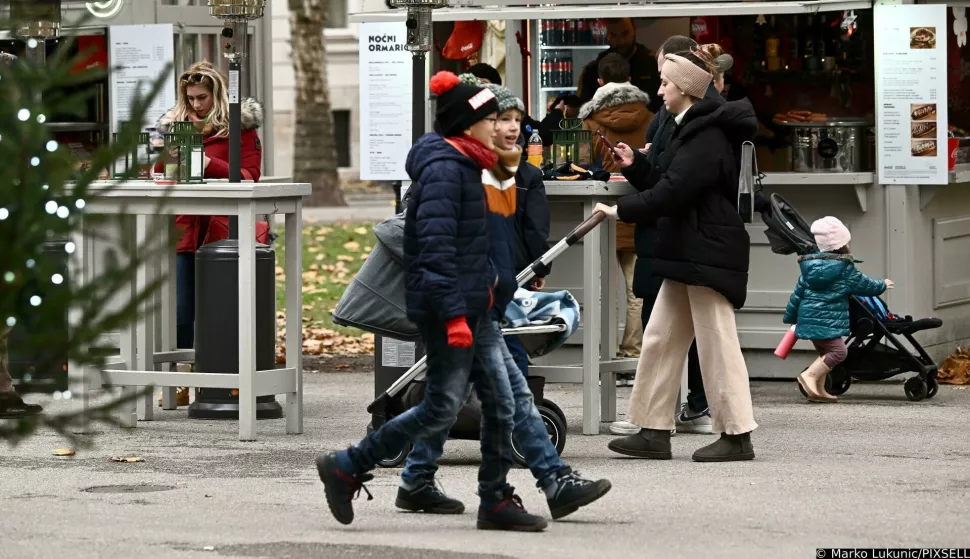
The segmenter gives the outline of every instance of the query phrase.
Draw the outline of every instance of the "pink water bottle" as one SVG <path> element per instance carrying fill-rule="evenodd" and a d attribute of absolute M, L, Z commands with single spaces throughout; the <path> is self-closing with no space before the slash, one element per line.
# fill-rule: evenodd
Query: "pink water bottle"
<path fill-rule="evenodd" d="M 786 359 L 795 344 L 797 340 L 795 333 L 795 326 L 793 325 L 786 333 L 781 340 L 774 353 L 778 357 L 782 359 Z"/>

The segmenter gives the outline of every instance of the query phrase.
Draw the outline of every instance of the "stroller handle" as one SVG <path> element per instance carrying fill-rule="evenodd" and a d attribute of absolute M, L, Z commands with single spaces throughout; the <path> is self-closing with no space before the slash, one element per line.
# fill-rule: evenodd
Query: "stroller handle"
<path fill-rule="evenodd" d="M 568 245 L 572 245 L 577 241 L 581 239 L 588 233 L 606 219 L 606 215 L 600 212 L 596 212 L 571 231 L 566 237 L 566 241 Z"/>
<path fill-rule="evenodd" d="M 516 278 L 518 286 L 524 286 L 529 280 L 543 273 L 539 270 L 544 270 L 546 266 L 550 263 L 569 247 L 576 243 L 606 219 L 606 216 L 602 213 L 595 213 L 572 230 L 572 231 L 538 259 L 518 274 Z"/>

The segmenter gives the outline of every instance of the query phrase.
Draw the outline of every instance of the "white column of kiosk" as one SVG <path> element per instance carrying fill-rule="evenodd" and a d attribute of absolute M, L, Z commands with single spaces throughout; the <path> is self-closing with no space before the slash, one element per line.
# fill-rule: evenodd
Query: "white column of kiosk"
<path fill-rule="evenodd" d="M 506 82 L 528 92 L 530 117 L 544 118 L 548 99 L 562 92 L 576 91 L 575 87 L 544 87 L 540 62 L 547 51 L 569 51 L 576 77 L 584 64 L 606 49 L 605 45 L 542 45 L 540 20 L 572 20 L 628 17 L 639 18 L 638 41 L 654 50 L 671 34 L 692 35 L 693 18 L 704 16 L 741 16 L 865 14 L 867 34 L 886 45 L 877 51 L 868 80 L 876 95 L 876 107 L 884 107 L 880 95 L 901 103 L 937 103 L 940 126 L 932 163 L 926 153 L 910 154 L 908 149 L 880 156 L 896 138 L 910 138 L 875 115 L 854 114 L 854 107 L 847 107 L 826 126 L 856 127 L 827 136 L 840 138 L 838 160 L 807 143 L 784 156 L 766 153 L 764 194 L 779 192 L 810 222 L 825 215 L 839 216 L 852 231 L 852 252 L 864 260 L 859 269 L 872 276 L 892 278 L 897 286 L 886 298 L 895 313 L 917 317 L 936 316 L 944 320 L 943 328 L 918 333 L 917 338 L 937 362 L 970 333 L 970 272 L 964 264 L 970 244 L 970 190 L 949 186 L 970 182 L 965 156 L 944 181 L 939 172 L 946 169 L 946 117 L 946 44 L 951 39 L 945 6 L 913 5 L 888 24 L 871 22 L 890 13 L 875 11 L 898 3 L 890 1 L 844 0 L 729 2 L 707 0 L 691 3 L 674 1 L 639 4 L 591 0 L 560 0 L 555 6 L 527 5 L 517 0 L 468 0 L 433 12 L 433 21 L 506 20 L 509 24 L 527 21 L 521 30 L 533 59 L 527 74 L 519 74 L 517 34 L 506 32 Z M 539 359 L 533 370 L 553 382 L 574 382 L 583 384 L 583 434 L 599 434 L 600 422 L 615 417 L 615 386 L 612 373 L 633 368 L 633 364 L 616 359 L 616 292 L 621 288 L 616 274 L 612 225 L 604 225 L 585 236 L 581 255 L 569 250 L 554 263 L 547 290 L 569 289 L 583 304 L 582 328 L 560 349 Z M 737 314 L 738 333 L 751 378 L 794 378 L 809 362 L 814 350 L 809 342 L 800 341 L 785 362 L 771 354 L 788 327 L 780 320 L 800 270 L 793 258 L 773 254 L 758 217 L 748 228 L 751 245 L 747 303 Z M 611 203 L 633 189 L 624 182 L 545 182 L 552 212 L 552 243 L 589 215 L 597 202 Z M 383 0 L 358 0 L 350 6 L 352 22 L 399 22 L 404 29 L 404 11 L 387 9 Z M 890 93 L 893 77 L 885 70 L 905 67 L 926 73 L 929 90 L 910 100 L 902 90 Z M 936 49 L 917 53 L 908 40 L 911 26 L 936 28 Z M 875 171 L 885 164 L 904 171 L 884 181 Z M 866 126 L 836 122 L 861 118 L 871 122 Z M 792 105 L 780 110 L 813 108 Z M 785 135 L 791 131 L 780 127 L 774 132 Z M 890 119 L 909 125 L 909 118 Z"/>
<path fill-rule="evenodd" d="M 239 389 L 239 440 L 256 440 L 256 397 L 284 394 L 285 429 L 290 435 L 303 432 L 302 345 L 301 239 L 303 198 L 312 192 L 308 183 L 234 183 L 184 184 L 166 188 L 149 181 L 131 181 L 116 185 L 107 182 L 94 184 L 90 192 L 95 195 L 85 207 L 84 214 L 110 214 L 126 216 L 118 244 L 136 248 L 151 234 L 162 234 L 166 243 L 174 239 L 174 215 L 226 215 L 239 217 L 239 374 L 171 372 L 172 363 L 194 361 L 194 350 L 175 349 L 175 252 L 156 262 L 146 262 L 139 268 L 136 280 L 119 296 L 124 303 L 158 279 L 164 282 L 158 295 L 141 303 L 139 318 L 120 333 L 120 355 L 109 359 L 102 369 L 67 364 L 76 407 L 87 411 L 89 390 L 105 387 L 120 387 L 130 393 L 143 386 Z M 255 357 L 255 224 L 257 214 L 285 214 L 285 223 L 286 363 L 284 368 L 257 372 Z M 72 237 L 76 254 L 72 260 L 71 281 L 82 286 L 95 268 L 94 239 L 105 233 L 85 225 L 83 232 Z M 135 427 L 138 420 L 153 420 L 153 400 L 150 396 L 122 409 L 121 420 L 126 426 Z M 78 313 L 70 313 L 69 327 L 77 326 Z M 82 421 L 79 432 L 86 431 L 86 421 Z"/>

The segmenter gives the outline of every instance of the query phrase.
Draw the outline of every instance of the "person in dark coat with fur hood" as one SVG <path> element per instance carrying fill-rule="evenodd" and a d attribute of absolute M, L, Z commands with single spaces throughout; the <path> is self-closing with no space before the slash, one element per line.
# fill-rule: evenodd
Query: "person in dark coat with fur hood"
<path fill-rule="evenodd" d="M 179 77 L 176 106 L 166 112 L 158 121 L 151 141 L 156 145 L 163 145 L 163 135 L 170 132 L 176 122 L 193 122 L 204 137 L 203 177 L 207 179 L 229 179 L 229 104 L 227 79 L 210 63 L 203 61 L 193 65 Z M 194 348 L 195 298 L 194 294 L 195 252 L 202 245 L 228 238 L 228 216 L 188 216 L 178 215 L 175 223 L 181 234 L 176 246 L 177 256 L 176 282 L 177 286 L 177 348 Z M 262 145 L 257 131 L 263 123 L 263 108 L 255 99 L 244 99 L 241 104 L 241 174 L 243 180 L 258 181 L 261 175 Z M 256 222 L 257 242 L 267 243 L 269 228 L 266 222 Z M 178 405 L 188 405 L 188 390 L 181 389 L 177 398 Z M 155 172 L 163 172 L 163 163 L 159 162 L 155 168 Z"/>
<path fill-rule="evenodd" d="M 623 143 L 636 146 L 641 143 L 654 116 L 647 106 L 650 100 L 648 95 L 630 83 L 630 64 L 621 54 L 611 53 L 600 59 L 598 65 L 599 87 L 590 101 L 584 104 L 579 114 L 583 121 L 583 128 L 592 132 L 592 158 L 600 162 L 605 170 L 612 173 L 622 172 L 619 164 L 615 161 L 607 144 L 596 132 L 602 132 L 612 144 Z M 634 241 L 634 225 L 625 223 L 616 223 L 616 252 L 621 272 L 624 276 L 626 289 L 626 315 L 623 335 L 619 345 L 620 354 L 626 357 L 639 357 L 643 331 L 641 322 L 642 302 L 634 293 L 633 285 L 636 256 Z"/>
<path fill-rule="evenodd" d="M 665 54 L 659 92 L 675 126 L 667 149 L 656 162 L 661 177 L 654 185 L 618 200 L 617 206 L 598 205 L 594 211 L 629 223 L 656 224 L 653 273 L 663 281 L 643 337 L 643 345 L 627 416 L 630 422 L 640 427 L 640 432 L 612 441 L 608 447 L 619 454 L 650 459 L 671 459 L 671 430 L 676 426 L 670 412 L 676 402 L 683 364 L 695 335 L 714 429 L 722 438 L 694 452 L 694 461 L 716 462 L 754 459 L 750 434 L 757 426 L 753 416 L 748 376 L 737 333 L 734 311 L 742 307 L 746 298 L 750 240 L 737 208 L 739 168 L 742 142 L 753 140 L 757 132 L 757 120 L 752 105 L 745 101 L 719 103 L 704 99 L 715 72 L 713 60 L 702 51 L 681 55 Z M 628 168 L 634 163 L 634 151 L 623 144 L 617 148 L 621 167 Z M 647 178 L 627 175 L 634 184 Z"/>

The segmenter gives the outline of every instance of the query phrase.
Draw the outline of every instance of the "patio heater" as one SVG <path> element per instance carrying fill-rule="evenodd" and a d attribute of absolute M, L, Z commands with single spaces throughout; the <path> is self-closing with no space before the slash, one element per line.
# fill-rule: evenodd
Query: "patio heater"
<path fill-rule="evenodd" d="M 412 146 L 425 132 L 425 102 L 424 95 L 426 79 L 425 69 L 426 61 L 426 53 L 430 51 L 433 43 L 432 10 L 448 6 L 448 0 L 385 0 L 387 6 L 393 9 L 403 8 L 407 10 L 406 23 L 406 49 L 412 53 Z M 396 211 L 400 211 L 400 185 L 396 186 Z"/>
<path fill-rule="evenodd" d="M 17 37 L 27 43 L 25 58 L 30 64 L 41 65 L 46 64 L 46 42 L 57 38 L 59 33 L 61 18 L 61 0 L 10 0 L 10 19 L 17 24 L 15 31 Z"/>
<path fill-rule="evenodd" d="M 239 340 L 238 273 L 239 253 L 238 218 L 230 217 L 229 238 L 202 246 L 196 253 L 196 274 L 195 284 L 196 315 L 195 328 L 196 372 L 239 374 Z M 221 43 L 229 63 L 229 182 L 241 183 L 241 103 L 248 93 L 248 73 L 243 70 L 247 54 L 248 22 L 264 17 L 265 0 L 208 0 L 209 14 L 224 21 Z M 256 370 L 267 370 L 275 367 L 276 324 L 275 319 L 275 252 L 270 246 L 256 243 L 255 255 L 256 305 Z M 195 388 L 195 402 L 189 406 L 188 417 L 199 419 L 237 419 L 239 411 L 239 391 L 230 389 Z M 257 397 L 256 409 L 257 419 L 277 419 L 283 417 L 283 408 L 272 395 Z"/>

